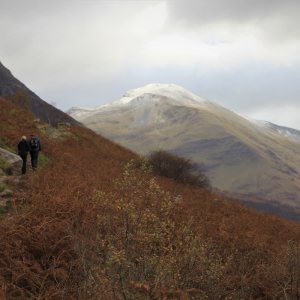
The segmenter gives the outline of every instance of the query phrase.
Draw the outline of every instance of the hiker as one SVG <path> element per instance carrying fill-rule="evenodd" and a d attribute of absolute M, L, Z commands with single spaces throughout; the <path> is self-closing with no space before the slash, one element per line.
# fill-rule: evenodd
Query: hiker
<path fill-rule="evenodd" d="M 36 137 L 34 132 L 31 132 L 30 135 L 31 136 L 29 140 L 28 141 L 30 152 L 32 168 L 35 171 L 37 169 L 38 161 L 38 157 L 39 151 L 42 151 L 42 145 L 40 139 L 37 137 Z"/>
<path fill-rule="evenodd" d="M 22 175 L 25 175 L 26 173 L 26 168 L 27 156 L 29 152 L 29 145 L 27 139 L 26 141 L 26 136 L 22 136 L 21 140 L 18 145 L 19 155 L 22 158 L 23 162 L 22 170 Z"/>

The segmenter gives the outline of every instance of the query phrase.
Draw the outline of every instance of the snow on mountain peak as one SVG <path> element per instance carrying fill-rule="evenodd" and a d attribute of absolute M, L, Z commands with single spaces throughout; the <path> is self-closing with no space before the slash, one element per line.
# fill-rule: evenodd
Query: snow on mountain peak
<path fill-rule="evenodd" d="M 122 98 L 116 101 L 103 105 L 92 108 L 73 107 L 65 112 L 78 120 L 81 120 L 101 111 L 108 110 L 113 110 L 127 105 L 132 106 L 151 104 L 152 103 L 164 99 L 171 104 L 180 105 L 187 105 L 191 104 L 198 105 L 202 105 L 202 103 L 207 101 L 195 95 L 183 88 L 174 84 L 149 84 L 143 87 L 138 88 L 130 90 L 124 94 Z"/>
<path fill-rule="evenodd" d="M 143 94 L 148 93 L 152 93 L 157 90 L 163 88 L 168 88 L 177 87 L 176 85 L 170 84 L 149 84 L 145 86 L 127 91 L 123 97 L 137 97 Z"/>
<path fill-rule="evenodd" d="M 122 107 L 143 107 L 147 108 L 152 107 L 155 102 L 164 101 L 172 105 L 189 105 L 196 106 L 211 110 L 211 111 L 220 113 L 240 125 L 246 126 L 257 132 L 265 134 L 263 135 L 273 136 L 274 132 L 286 137 L 289 139 L 300 143 L 300 131 L 276 125 L 266 121 L 256 120 L 233 111 L 228 110 L 213 102 L 201 98 L 195 95 L 183 88 L 174 84 L 162 84 L 154 83 L 138 88 L 130 90 L 124 94 L 122 98 L 116 101 L 103 105 L 92 108 L 73 107 L 66 112 L 75 119 L 79 121 L 83 120 L 103 111 L 111 111 L 124 108 Z"/>
<path fill-rule="evenodd" d="M 143 95 L 141 94 L 154 93 L 154 94 L 159 93 L 157 94 L 163 93 L 167 91 L 171 93 L 181 92 L 184 93 L 193 95 L 195 97 L 199 98 L 183 88 L 174 84 L 160 84 L 156 83 L 154 84 L 149 84 L 143 87 L 138 88 L 130 90 L 123 96 L 126 97 L 137 97 Z"/>
<path fill-rule="evenodd" d="M 172 98 L 182 102 L 182 104 L 191 104 L 190 101 L 186 101 L 187 99 L 195 101 L 199 103 L 201 103 L 205 101 L 205 100 L 193 94 L 187 90 L 177 85 L 173 84 L 150 84 L 143 87 L 131 90 L 126 93 L 125 96 L 134 97 L 141 96 L 139 95 L 150 93 L 163 96 L 170 98 Z"/>

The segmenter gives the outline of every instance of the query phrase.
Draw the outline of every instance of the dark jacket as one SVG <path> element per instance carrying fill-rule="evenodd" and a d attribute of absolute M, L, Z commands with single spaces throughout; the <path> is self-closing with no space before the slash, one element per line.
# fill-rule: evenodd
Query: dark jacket
<path fill-rule="evenodd" d="M 28 142 L 24 139 L 23 139 L 19 142 L 18 147 L 20 157 L 21 156 L 25 156 L 27 155 L 29 150 L 29 146 Z"/>
<path fill-rule="evenodd" d="M 35 136 L 31 136 L 28 141 L 30 151 L 32 152 L 33 151 L 42 151 L 42 146 L 41 142 L 39 138 Z M 38 143 L 38 147 L 36 148 L 31 148 L 31 141 L 33 137 L 36 138 L 36 139 Z"/>

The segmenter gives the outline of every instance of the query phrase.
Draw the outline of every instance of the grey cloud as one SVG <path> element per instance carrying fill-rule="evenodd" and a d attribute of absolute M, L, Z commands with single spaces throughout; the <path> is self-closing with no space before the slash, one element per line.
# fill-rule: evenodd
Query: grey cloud
<path fill-rule="evenodd" d="M 102 34 L 106 32 L 106 37 L 112 39 L 110 28 L 104 25 L 100 28 L 95 28 L 97 25 L 91 28 L 93 22 L 105 22 L 111 15 L 111 19 L 119 17 L 123 9 L 134 9 L 134 5 L 131 1 L 127 3 L 110 1 L 8 1 L 0 1 L 0 6 L 1 14 L 0 23 L 1 41 L 0 54 L 3 60 L 3 56 L 13 56 L 17 59 L 21 56 L 29 55 L 36 56 L 43 56 L 46 52 L 49 58 L 51 58 L 50 54 L 60 47 L 66 48 L 76 40 L 82 40 L 82 47 L 84 47 L 85 40 L 94 38 L 96 39 L 97 31 Z M 75 53 L 79 49 L 73 49 L 69 54 Z M 124 17 L 122 20 L 115 20 L 116 25 L 120 21 L 124 21 Z M 136 5 L 137 8 L 142 5 Z M 119 13 L 114 15 L 115 11 Z M 122 25 L 119 30 L 122 31 Z M 93 37 L 89 36 L 94 33 Z"/>
<path fill-rule="evenodd" d="M 280 107 L 285 104 L 296 105 L 299 101 L 300 89 L 299 85 L 300 73 L 300 66 L 282 67 L 267 64 L 243 62 L 229 70 L 212 69 L 195 65 L 194 69 L 176 66 L 176 62 L 169 66 L 143 68 L 143 57 L 139 66 L 136 57 L 142 44 L 140 40 L 128 40 L 126 33 L 126 24 L 147 6 L 149 1 L 0 1 L 1 14 L 0 23 L 0 60 L 14 75 L 47 102 L 56 101 L 59 109 L 66 110 L 73 106 L 93 107 L 117 100 L 127 91 L 151 83 L 173 83 L 183 87 L 201 97 L 214 101 L 227 108 L 246 115 L 254 113 L 261 108 L 265 108 L 271 105 Z M 193 1 L 167 1 L 169 18 L 165 27 L 167 31 L 185 28 L 183 33 L 207 27 L 214 23 L 236 22 L 237 26 L 251 24 L 262 26 L 269 38 L 273 36 L 281 41 L 281 37 L 290 33 L 289 38 L 297 38 L 298 16 L 300 1 L 235 1 L 231 0 L 209 1 L 199 0 Z M 288 121 L 277 124 L 300 129 L 300 125 Z M 99 19 L 102 23 L 91 33 L 94 23 L 89 22 Z"/>
<path fill-rule="evenodd" d="M 273 15 L 283 15 L 292 16 L 298 14 L 300 7 L 300 2 L 297 0 L 251 0 L 253 1 L 245 0 L 195 0 L 178 1 L 167 1 L 169 11 L 172 18 L 177 20 L 184 21 L 191 24 L 200 24 L 198 23 L 219 20 L 233 20 L 242 22 L 250 20 L 257 20 L 272 16 Z"/>
<path fill-rule="evenodd" d="M 249 24 L 253 25 L 261 29 L 266 37 L 272 40 L 287 38 L 300 38 L 300 23 L 299 19 L 300 1 L 296 0 L 251 0 L 214 0 L 178 1 L 167 1 L 169 17 L 169 25 L 173 24 L 189 29 L 193 28 L 195 29 L 204 27 L 213 24 L 218 24 L 223 25 L 226 23 L 230 23 L 240 27 Z"/>
<path fill-rule="evenodd" d="M 0 22 L 1 42 L 0 49 L 0 59 L 6 67 L 12 70 L 13 74 L 31 88 L 37 91 L 44 91 L 48 86 L 65 87 L 76 82 L 76 86 L 83 86 L 94 76 L 100 79 L 102 73 L 116 63 L 122 70 L 121 62 L 126 60 L 127 56 L 140 46 L 126 38 L 126 21 L 144 7 L 145 3 L 110 1 L 5 1 L 0 1 L 1 15 Z"/>

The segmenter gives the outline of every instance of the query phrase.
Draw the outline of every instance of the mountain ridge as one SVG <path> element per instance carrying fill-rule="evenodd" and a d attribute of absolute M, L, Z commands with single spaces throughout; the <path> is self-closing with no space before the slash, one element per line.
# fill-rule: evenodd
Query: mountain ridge
<path fill-rule="evenodd" d="M 204 99 L 195 95 L 183 88 L 174 84 L 149 84 L 144 87 L 133 89 L 125 93 L 123 97 L 118 100 L 102 105 L 91 108 L 77 107 L 73 107 L 66 111 L 67 114 L 79 120 L 82 120 L 95 114 L 99 112 L 107 110 L 107 111 L 112 110 L 118 109 L 125 106 L 130 105 L 134 106 L 138 104 L 139 100 L 151 102 L 149 101 L 151 97 L 147 99 L 139 96 L 144 95 L 150 95 L 150 96 L 163 95 L 162 93 L 153 93 L 153 92 L 163 88 L 168 88 L 172 87 L 186 93 L 197 99 L 193 104 L 191 101 L 185 102 L 181 99 L 176 103 L 175 101 L 171 102 L 172 104 L 195 105 L 200 105 L 203 107 L 209 107 L 209 105 L 203 105 L 209 103 L 215 106 L 218 106 L 231 112 L 247 120 L 251 123 L 270 129 L 296 142 L 300 143 L 300 131 L 296 129 L 291 128 L 274 124 L 270 122 L 262 120 L 256 120 L 247 116 L 242 115 L 234 111 L 225 108 L 212 101 Z M 135 104 L 133 100 L 136 100 Z"/>
<path fill-rule="evenodd" d="M 194 161 L 203 163 L 206 167 L 213 186 L 219 189 L 248 194 L 253 192 L 257 196 L 295 206 L 300 205 L 300 145 L 297 141 L 299 132 L 295 129 L 290 131 L 274 124 L 246 118 L 211 101 L 202 99 L 196 103 L 192 101 L 198 98 L 189 92 L 183 97 L 180 93 L 172 96 L 174 88 L 167 90 L 168 85 L 162 85 L 163 89 L 151 92 L 151 98 L 148 92 L 143 94 L 134 94 L 125 105 L 114 105 L 124 102 L 123 96 L 119 101 L 115 101 L 112 110 L 98 108 L 91 113 L 87 117 L 81 116 L 80 121 L 89 128 L 133 150 L 142 155 L 147 155 L 149 151 L 159 148 L 181 155 L 191 157 Z M 288 132 L 292 132 L 292 137 L 285 136 Z"/>

